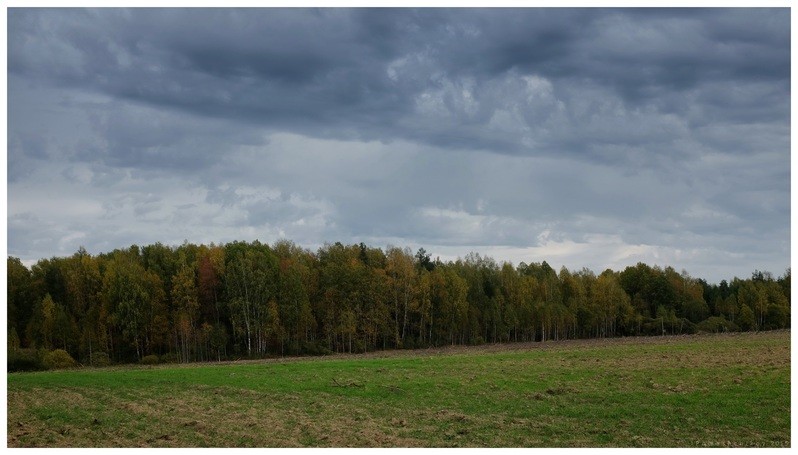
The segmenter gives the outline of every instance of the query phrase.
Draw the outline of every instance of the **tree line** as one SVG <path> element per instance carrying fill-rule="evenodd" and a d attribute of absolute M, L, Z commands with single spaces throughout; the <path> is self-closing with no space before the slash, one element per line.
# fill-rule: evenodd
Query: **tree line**
<path fill-rule="evenodd" d="M 389 247 L 385 250 L 359 245 L 327 244 L 314 253 L 285 240 L 269 245 L 255 241 L 222 244 L 166 246 L 160 243 L 91 256 L 82 246 L 73 256 L 41 259 L 29 269 L 17 258 L 8 257 L 8 353 L 63 351 L 83 365 L 102 365 L 114 362 L 177 361 L 181 362 L 426 347 L 446 345 L 708 332 L 780 329 L 790 327 L 790 269 L 777 279 L 767 272 L 755 271 L 750 278 L 710 284 L 687 273 L 640 263 L 620 271 L 606 270 L 597 275 L 589 269 L 556 271 L 545 262 L 513 265 L 473 253 L 455 261 L 433 260 L 423 248 L 414 254 L 409 248 Z"/>

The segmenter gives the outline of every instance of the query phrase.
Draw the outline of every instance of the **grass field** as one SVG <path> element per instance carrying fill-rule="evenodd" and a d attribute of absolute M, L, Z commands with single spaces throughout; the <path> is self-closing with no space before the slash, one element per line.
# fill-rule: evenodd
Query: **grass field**
<path fill-rule="evenodd" d="M 556 342 L 381 353 L 367 355 L 174 366 L 134 367 L 8 374 L 8 447 L 99 446 L 103 447 L 276 446 L 574 447 L 593 446 L 698 447 L 709 446 L 790 447 L 790 332 L 783 332 Z"/>

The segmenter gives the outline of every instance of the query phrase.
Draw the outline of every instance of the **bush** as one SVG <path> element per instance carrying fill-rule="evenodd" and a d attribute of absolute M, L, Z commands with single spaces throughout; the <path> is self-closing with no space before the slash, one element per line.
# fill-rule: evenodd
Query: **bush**
<path fill-rule="evenodd" d="M 49 369 L 57 369 L 72 368 L 77 366 L 77 362 L 63 349 L 59 349 L 45 353 L 43 357 L 43 364 Z"/>
<path fill-rule="evenodd" d="M 661 320 L 655 319 L 647 318 L 641 327 L 640 334 L 645 335 L 656 336 L 663 335 Z"/>
<path fill-rule="evenodd" d="M 786 328 L 790 319 L 788 310 L 786 307 L 770 304 L 767 309 L 765 324 L 765 329 L 779 329 Z"/>
<path fill-rule="evenodd" d="M 160 363 L 177 363 L 179 362 L 179 358 L 177 354 L 175 353 L 169 353 L 162 355 L 160 358 Z"/>
<path fill-rule="evenodd" d="M 149 365 L 159 364 L 159 360 L 158 356 L 153 354 L 154 355 L 149 355 L 142 357 L 139 361 L 140 364 Z"/>
<path fill-rule="evenodd" d="M 674 330 L 681 334 L 692 334 L 696 333 L 697 329 L 697 325 L 686 318 L 679 318 L 677 324 L 674 324 Z"/>
<path fill-rule="evenodd" d="M 20 348 L 20 340 L 17 333 L 15 328 L 11 327 L 7 335 L 7 351 L 11 351 L 16 350 Z"/>
<path fill-rule="evenodd" d="M 95 352 L 91 354 L 90 361 L 90 365 L 98 367 L 110 366 L 111 362 L 110 358 L 106 352 L 99 351 L 101 352 Z"/>
<path fill-rule="evenodd" d="M 23 371 L 36 371 L 45 370 L 46 368 L 42 361 L 40 353 L 34 349 L 16 349 L 9 352 L 7 362 L 8 372 Z"/>
<path fill-rule="evenodd" d="M 320 342 L 303 342 L 302 347 L 303 353 L 307 355 L 327 355 L 332 354 L 332 351 Z"/>
<path fill-rule="evenodd" d="M 713 316 L 699 323 L 697 326 L 698 331 L 714 333 L 729 332 L 734 332 L 740 330 L 734 323 L 729 321 L 722 317 Z"/>

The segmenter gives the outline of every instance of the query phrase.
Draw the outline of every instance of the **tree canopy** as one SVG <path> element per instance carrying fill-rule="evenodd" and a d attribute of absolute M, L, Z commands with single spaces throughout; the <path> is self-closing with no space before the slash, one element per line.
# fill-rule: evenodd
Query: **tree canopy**
<path fill-rule="evenodd" d="M 349 352 L 462 344 L 691 333 L 698 331 L 764 330 L 786 328 L 790 325 L 790 269 L 775 279 L 771 273 L 755 271 L 750 278 L 712 284 L 673 269 L 639 263 L 620 271 L 606 270 L 597 275 L 588 269 L 555 271 L 548 263 L 499 263 L 475 252 L 455 261 L 434 260 L 423 248 L 414 253 L 408 248 L 390 247 L 385 250 L 364 245 L 327 244 L 314 252 L 284 240 L 269 245 L 254 241 L 220 245 L 136 246 L 92 256 L 82 248 L 71 257 L 42 259 L 28 269 L 18 258 L 8 257 L 8 319 L 9 349 L 61 349 L 82 364 L 140 361 L 145 355 L 185 362 L 215 359 Z"/>

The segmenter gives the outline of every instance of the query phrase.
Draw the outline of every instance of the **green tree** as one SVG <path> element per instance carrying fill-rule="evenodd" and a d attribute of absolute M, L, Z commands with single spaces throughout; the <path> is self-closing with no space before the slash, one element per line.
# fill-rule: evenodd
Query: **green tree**
<path fill-rule="evenodd" d="M 242 341 L 248 355 L 262 355 L 267 353 L 269 345 L 265 328 L 269 302 L 276 298 L 278 259 L 268 246 L 256 241 L 250 244 L 238 242 L 226 245 L 225 283 L 233 334 L 238 341 Z"/>
<path fill-rule="evenodd" d="M 430 273 L 435 267 L 435 263 L 431 259 L 430 255 L 426 251 L 424 248 L 419 248 L 415 256 L 416 262 L 418 267 L 422 268 Z"/>
<path fill-rule="evenodd" d="M 755 271 L 749 279 L 711 284 L 669 267 L 661 268 L 639 263 L 620 272 L 606 270 L 598 276 L 588 269 L 572 272 L 564 267 L 557 273 L 546 263 L 497 264 L 492 258 L 473 253 L 455 261 L 435 261 L 421 248 L 414 257 L 408 248 L 390 247 L 387 251 L 360 245 L 327 244 L 314 253 L 285 240 L 270 246 L 256 241 L 205 246 L 186 243 L 174 248 L 158 244 L 112 251 L 92 257 L 82 247 L 72 257 L 41 259 L 29 270 L 16 258 L 8 257 L 8 346 L 15 355 L 28 346 L 51 350 L 59 347 L 84 363 L 101 364 L 114 360 L 128 361 L 156 355 L 166 358 L 176 354 L 183 361 L 280 354 L 368 351 L 378 349 L 525 340 L 555 340 L 567 338 L 737 330 L 764 330 L 790 327 L 790 270 L 776 280 L 770 273 Z"/>
<path fill-rule="evenodd" d="M 32 316 L 27 325 L 26 330 L 26 336 L 31 346 L 48 350 L 53 349 L 54 345 L 53 341 L 56 317 L 56 305 L 49 293 L 44 296 L 44 297 L 34 308 Z"/>
<path fill-rule="evenodd" d="M 392 247 L 388 249 L 386 256 L 386 273 L 389 278 L 389 291 L 393 304 L 393 317 L 395 325 L 396 346 L 402 346 L 404 342 L 407 330 L 408 322 L 408 311 L 411 305 L 411 299 L 414 295 L 415 282 L 415 273 L 413 257 L 409 248 L 401 249 L 396 247 Z"/>
<path fill-rule="evenodd" d="M 753 323 L 754 325 L 753 330 L 759 330 L 764 324 L 764 317 L 768 304 L 767 293 L 764 285 L 760 280 L 759 282 L 751 280 L 743 282 L 738 291 L 737 296 L 738 301 L 741 307 L 747 307 L 753 311 L 754 319 Z M 741 327 L 744 325 L 741 323 Z"/>
<path fill-rule="evenodd" d="M 467 299 L 468 291 L 468 285 L 465 279 L 459 276 L 454 270 L 450 268 L 446 270 L 445 279 L 446 295 L 444 313 L 448 314 L 447 320 L 444 324 L 447 329 L 449 341 L 452 345 L 456 343 L 464 344 L 465 340 L 465 334 L 468 324 L 468 311 L 469 307 Z"/>
<path fill-rule="evenodd" d="M 228 342 L 228 335 L 225 326 L 221 324 L 217 324 L 212 327 L 209 341 L 211 349 L 216 353 L 217 360 L 221 361 L 222 357 L 226 354 L 226 349 Z"/>
<path fill-rule="evenodd" d="M 756 329 L 756 322 L 754 313 L 751 309 L 747 304 L 743 304 L 740 309 L 738 317 L 736 322 L 742 331 L 750 331 Z"/>
<path fill-rule="evenodd" d="M 14 332 L 23 335 L 37 303 L 34 291 L 32 275 L 29 269 L 23 265 L 19 258 L 12 257 L 8 257 L 7 262 L 7 327 L 8 333 Z M 24 343 L 21 339 L 21 346 L 29 346 L 30 340 Z"/>
<path fill-rule="evenodd" d="M 175 311 L 174 318 L 177 338 L 179 342 L 179 349 L 181 360 L 187 362 L 193 359 L 196 349 L 195 340 L 199 319 L 199 297 L 195 280 L 195 273 L 192 267 L 184 263 L 172 279 L 172 303 Z"/>
<path fill-rule="evenodd" d="M 278 345 L 281 354 L 283 354 L 284 350 L 285 335 L 286 333 L 281 322 L 279 308 L 276 302 L 272 300 L 268 305 L 266 319 L 265 317 L 264 333 L 268 344 L 275 352 Z"/>
<path fill-rule="evenodd" d="M 68 312 L 62 304 L 55 304 L 54 315 L 52 325 L 52 343 L 54 347 L 59 347 L 68 352 L 73 351 L 74 353 L 77 344 L 78 334 L 77 324 L 72 316 Z"/>
<path fill-rule="evenodd" d="M 522 330 L 521 323 L 523 300 L 521 289 L 521 278 L 515 269 L 508 263 L 504 263 L 501 269 L 499 280 L 499 284 L 504 304 L 503 321 L 503 325 L 507 331 L 502 338 L 506 341 L 511 340 L 517 341 Z"/>
<path fill-rule="evenodd" d="M 739 310 L 739 307 L 736 295 L 734 294 L 729 294 L 726 298 L 722 300 L 722 305 L 720 304 L 716 307 L 719 309 L 719 313 L 727 319 L 732 322 L 734 322 Z"/>
<path fill-rule="evenodd" d="M 591 290 L 591 295 L 590 300 L 594 303 L 593 314 L 595 315 L 597 324 L 597 335 L 601 337 L 614 336 L 616 328 L 617 322 L 620 318 L 622 308 L 629 304 L 629 298 L 620 285 L 616 277 L 612 271 L 608 270 L 599 275 Z"/>
<path fill-rule="evenodd" d="M 788 308 L 784 306 L 773 304 L 769 304 L 767 311 L 764 326 L 765 330 L 779 329 L 788 328 L 790 316 Z"/>
<path fill-rule="evenodd" d="M 781 288 L 782 294 L 789 303 L 791 296 L 791 268 L 787 268 L 784 274 L 777 280 L 778 284 Z"/>
<path fill-rule="evenodd" d="M 69 317 L 74 325 L 74 333 L 78 347 L 76 356 L 80 361 L 85 355 L 91 361 L 94 350 L 98 348 L 100 337 L 98 333 L 98 323 L 99 309 L 102 304 L 102 279 L 98 260 L 87 253 L 85 248 L 81 247 L 65 264 L 65 279 L 67 294 L 66 309 Z"/>
<path fill-rule="evenodd" d="M 419 340 L 422 345 L 427 346 L 431 343 L 431 325 L 433 321 L 432 312 L 432 277 L 426 268 L 421 268 L 421 273 L 418 280 L 417 297 L 414 301 L 415 302 L 414 311 L 418 314 L 419 320 L 418 335 L 419 333 Z"/>
<path fill-rule="evenodd" d="M 225 266 L 225 252 L 223 248 L 212 245 L 209 248 L 201 249 L 198 254 L 197 277 L 198 286 L 197 284 L 198 297 L 203 317 L 205 321 L 212 321 L 216 324 L 220 324 L 223 316 L 223 311 L 220 300 L 223 289 L 223 281 Z"/>
<path fill-rule="evenodd" d="M 155 346 L 165 341 L 167 328 L 162 317 L 165 312 L 163 283 L 155 273 L 145 270 L 135 255 L 120 252 L 108 263 L 103 280 L 103 295 L 111 315 L 111 321 L 120 332 L 123 341 L 135 351 L 135 359 L 139 360 L 143 355 L 150 354 Z"/>

